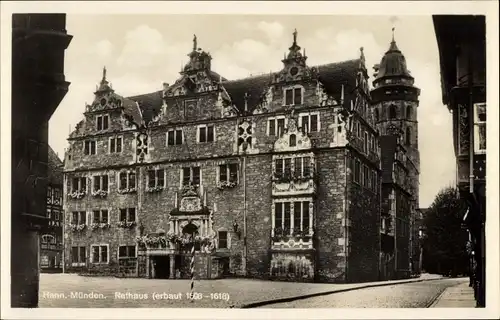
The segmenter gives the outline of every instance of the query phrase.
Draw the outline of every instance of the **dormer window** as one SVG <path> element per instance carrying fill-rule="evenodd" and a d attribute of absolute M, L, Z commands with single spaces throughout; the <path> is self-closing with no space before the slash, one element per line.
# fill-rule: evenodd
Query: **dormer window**
<path fill-rule="evenodd" d="M 297 87 L 288 88 L 284 89 L 284 105 L 298 105 L 303 103 L 303 87 L 299 86 Z"/>
<path fill-rule="evenodd" d="M 105 114 L 107 115 L 97 115 L 96 118 L 96 123 L 97 131 L 107 130 L 109 127 L 109 115 Z"/>

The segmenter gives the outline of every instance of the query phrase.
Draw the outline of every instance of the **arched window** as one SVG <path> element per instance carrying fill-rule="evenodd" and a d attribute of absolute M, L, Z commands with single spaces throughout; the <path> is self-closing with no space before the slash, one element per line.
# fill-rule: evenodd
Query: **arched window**
<path fill-rule="evenodd" d="M 406 144 L 409 145 L 411 144 L 411 129 L 409 126 L 406 130 Z"/>
<path fill-rule="evenodd" d="M 412 106 L 410 105 L 408 105 L 406 109 L 406 116 L 409 120 L 412 116 Z"/>
<path fill-rule="evenodd" d="M 378 109 L 375 109 L 374 112 L 375 121 L 378 122 L 379 120 L 379 113 Z"/>
<path fill-rule="evenodd" d="M 389 119 L 395 119 L 397 116 L 397 112 L 396 107 L 395 105 L 391 105 L 389 108 Z"/>
<path fill-rule="evenodd" d="M 289 146 L 291 147 L 295 147 L 296 145 L 296 136 L 295 134 L 291 134 L 289 138 Z"/>

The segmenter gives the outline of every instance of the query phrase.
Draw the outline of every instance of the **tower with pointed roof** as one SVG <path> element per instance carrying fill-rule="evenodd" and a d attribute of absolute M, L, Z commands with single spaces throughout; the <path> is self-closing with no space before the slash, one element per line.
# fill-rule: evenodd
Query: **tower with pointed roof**
<path fill-rule="evenodd" d="M 383 262 L 382 270 L 392 270 L 387 272 L 388 277 L 400 277 L 411 268 L 411 253 L 407 251 L 409 246 L 412 222 L 415 211 L 418 207 L 419 195 L 419 165 L 420 161 L 418 145 L 418 129 L 417 110 L 419 102 L 420 89 L 414 85 L 414 78 L 408 70 L 405 57 L 395 42 L 393 27 L 392 40 L 388 49 L 382 58 L 380 63 L 374 66 L 375 71 L 373 84 L 374 88 L 371 93 L 374 120 L 380 135 L 380 141 L 382 156 L 382 215 L 383 225 L 390 226 L 393 239 L 389 241 L 394 251 L 387 250 L 387 260 L 392 260 L 387 266 L 387 261 Z M 382 238 L 382 248 L 387 243 Z"/>

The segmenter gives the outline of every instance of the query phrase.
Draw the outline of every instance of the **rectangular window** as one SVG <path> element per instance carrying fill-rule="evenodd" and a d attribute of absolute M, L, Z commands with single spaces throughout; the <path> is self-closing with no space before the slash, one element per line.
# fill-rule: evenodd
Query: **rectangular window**
<path fill-rule="evenodd" d="M 269 119 L 268 122 L 268 135 L 271 136 L 275 136 L 276 134 L 276 119 Z"/>
<path fill-rule="evenodd" d="M 167 132 L 167 145 L 179 145 L 183 144 L 183 131 L 180 129 L 172 129 Z"/>
<path fill-rule="evenodd" d="M 151 188 L 161 187 L 165 187 L 165 173 L 164 169 L 150 169 L 147 176 L 148 178 L 148 187 Z M 135 177 L 134 180 L 135 182 Z"/>
<path fill-rule="evenodd" d="M 120 172 L 119 177 L 119 188 L 120 190 L 127 189 L 132 189 L 136 187 L 136 177 L 135 172 L 131 171 L 127 171 L 129 172 Z"/>
<path fill-rule="evenodd" d="M 360 161 L 357 159 L 355 159 L 354 162 L 354 182 L 359 183 L 360 183 Z"/>
<path fill-rule="evenodd" d="M 84 141 L 84 154 L 87 155 L 95 155 L 96 153 L 96 141 L 86 140 L 88 141 Z"/>
<path fill-rule="evenodd" d="M 319 132 L 320 128 L 320 121 L 319 114 L 320 113 L 317 112 L 313 113 L 309 113 L 305 114 L 305 113 L 299 115 L 299 127 L 301 127 L 304 132 Z"/>
<path fill-rule="evenodd" d="M 84 264 L 86 261 L 86 247 L 82 246 L 75 246 L 71 248 L 71 258 L 72 264 Z"/>
<path fill-rule="evenodd" d="M 293 233 L 301 231 L 309 232 L 309 201 L 295 201 L 293 211 Z M 291 206 L 291 202 L 275 202 L 275 213 L 274 217 L 275 221 L 275 228 L 279 228 L 283 230 L 284 234 L 289 234 L 292 227 Z"/>
<path fill-rule="evenodd" d="M 122 153 L 123 143 L 122 137 L 113 137 L 109 139 L 109 152 L 112 153 Z"/>
<path fill-rule="evenodd" d="M 98 224 L 102 223 L 106 224 L 109 222 L 108 211 L 109 210 L 94 210 L 93 213 L 93 220 L 92 218 L 93 223 Z"/>
<path fill-rule="evenodd" d="M 268 122 L 267 135 L 272 136 L 280 136 L 284 131 L 286 125 L 286 121 L 284 117 L 285 116 L 276 116 L 278 117 L 268 118 Z"/>
<path fill-rule="evenodd" d="M 239 167 L 237 163 L 232 163 L 234 164 L 224 164 L 219 166 L 219 181 L 231 182 L 236 183 L 238 182 L 238 167 Z"/>
<path fill-rule="evenodd" d="M 201 171 L 200 167 L 186 167 L 182 168 L 182 186 L 186 186 L 190 184 L 197 186 L 200 185 L 201 181 Z"/>
<path fill-rule="evenodd" d="M 94 176 L 93 179 L 93 190 L 96 191 L 102 190 L 104 191 L 108 191 L 108 176 L 106 175 L 101 175 L 97 176 Z"/>
<path fill-rule="evenodd" d="M 291 158 L 285 158 L 284 161 L 284 175 L 286 176 L 290 176 L 291 174 Z"/>
<path fill-rule="evenodd" d="M 134 208 L 123 208 L 121 209 L 120 210 L 120 214 L 119 221 L 122 222 L 135 222 L 136 220 L 136 209 Z"/>
<path fill-rule="evenodd" d="M 92 254 L 92 263 L 108 263 L 108 246 L 106 245 L 93 245 L 91 246 Z"/>
<path fill-rule="evenodd" d="M 486 153 L 486 103 L 475 103 L 474 106 L 474 151 L 477 153 Z"/>
<path fill-rule="evenodd" d="M 277 119 L 277 136 L 281 136 L 283 134 L 285 127 L 285 119 L 283 118 L 279 118 L 281 119 Z"/>
<path fill-rule="evenodd" d="M 368 153 L 368 149 L 369 151 L 368 147 L 369 143 L 368 138 L 368 133 L 366 130 L 364 133 L 364 152 L 367 153 Z"/>
<path fill-rule="evenodd" d="M 275 170 L 276 174 L 280 176 L 283 175 L 284 170 L 283 167 L 284 169 L 283 163 L 284 165 L 284 160 L 282 159 L 276 159 L 275 162 Z"/>
<path fill-rule="evenodd" d="M 214 129 L 214 125 L 203 125 L 198 127 L 198 142 L 201 143 L 210 142 L 214 142 L 214 136 L 215 138 Z"/>
<path fill-rule="evenodd" d="M 299 88 L 295 88 L 285 89 L 285 101 L 284 105 L 297 105 L 302 104 L 302 87 L 297 87 Z"/>
<path fill-rule="evenodd" d="M 84 211 L 75 211 L 73 212 L 72 213 L 72 217 L 71 224 L 78 225 L 85 225 L 86 223 L 86 212 Z"/>
<path fill-rule="evenodd" d="M 98 115 L 97 117 L 96 115 L 97 131 L 107 130 L 109 126 L 109 116 L 107 115 Z"/>
<path fill-rule="evenodd" d="M 87 188 L 86 187 L 86 181 L 87 181 L 86 177 L 76 177 L 72 179 L 72 187 L 71 185 L 72 192 L 80 191 L 81 192 L 85 192 Z"/>
<path fill-rule="evenodd" d="M 218 248 L 221 249 L 227 249 L 228 247 L 228 235 L 227 231 L 218 231 Z"/>
<path fill-rule="evenodd" d="M 136 258 L 136 247 L 133 245 L 129 246 L 119 246 L 119 251 L 118 258 L 121 259 Z"/>

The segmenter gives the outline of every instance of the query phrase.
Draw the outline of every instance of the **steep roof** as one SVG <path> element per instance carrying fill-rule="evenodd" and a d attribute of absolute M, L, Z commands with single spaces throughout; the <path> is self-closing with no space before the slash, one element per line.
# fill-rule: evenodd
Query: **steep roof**
<path fill-rule="evenodd" d="M 48 170 L 47 174 L 48 176 L 48 180 L 50 184 L 58 184 L 62 185 L 63 183 L 63 163 L 54 150 L 49 146 L 48 149 Z"/>
<path fill-rule="evenodd" d="M 162 90 L 149 93 L 126 98 L 132 100 L 139 104 L 140 110 L 142 114 L 142 118 L 146 124 L 153 119 L 160 111 L 163 103 L 162 98 Z"/>
<path fill-rule="evenodd" d="M 245 94 L 248 94 L 247 101 L 248 111 L 251 112 L 259 105 L 261 96 L 269 85 L 271 84 L 271 80 L 275 73 L 273 73 L 233 80 L 228 80 L 211 70 L 210 75 L 213 81 L 222 81 L 224 87 L 230 96 L 233 103 L 240 112 L 243 112 L 245 107 Z M 342 84 L 354 89 L 356 80 L 356 73 L 362 62 L 361 59 L 354 59 L 345 61 L 316 66 L 319 73 L 319 79 L 324 85 L 327 92 L 334 95 L 340 95 Z M 162 99 L 162 90 L 150 93 L 133 96 L 126 98 L 138 103 L 142 114 L 142 118 L 146 124 L 160 113 L 163 102 Z M 350 92 L 345 92 L 347 99 Z"/>
<path fill-rule="evenodd" d="M 383 78 L 392 77 L 396 77 L 413 78 L 408 70 L 405 57 L 399 49 L 393 37 L 388 50 L 384 55 L 378 67 L 378 70 L 375 82 Z"/>
<path fill-rule="evenodd" d="M 397 149 L 398 142 L 396 136 L 388 135 L 380 136 L 381 155 L 382 175 L 382 183 L 388 183 L 392 182 L 392 175 L 393 165 L 395 158 L 395 153 Z"/>

